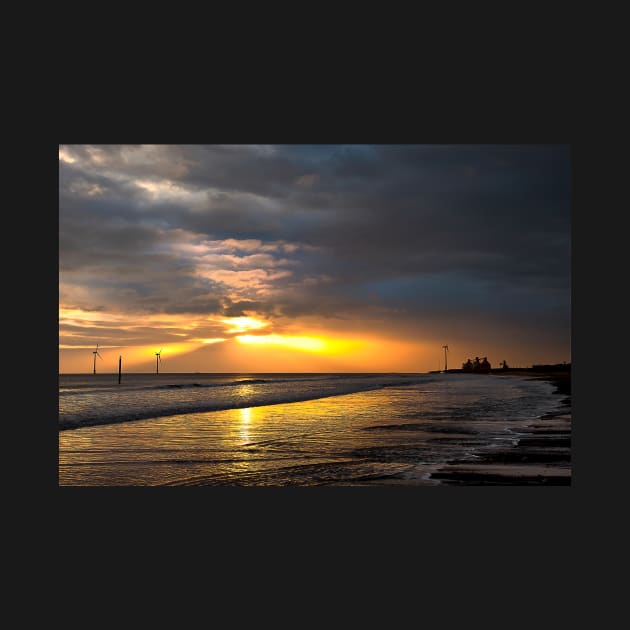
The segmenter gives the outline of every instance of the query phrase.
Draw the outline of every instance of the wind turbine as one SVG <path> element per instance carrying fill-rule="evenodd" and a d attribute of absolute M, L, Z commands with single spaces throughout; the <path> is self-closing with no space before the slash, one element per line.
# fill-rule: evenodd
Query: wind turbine
<path fill-rule="evenodd" d="M 98 351 L 99 344 L 97 343 L 95 351 L 93 351 L 94 359 L 93 373 L 96 374 L 96 359 L 97 355 L 102 361 L 102 357 Z"/>
<path fill-rule="evenodd" d="M 445 355 L 445 368 L 444 372 L 447 372 L 447 353 L 449 349 L 448 350 L 448 345 L 444 345 L 441 347 L 443 347 Z"/>
<path fill-rule="evenodd" d="M 161 347 L 160 351 L 155 353 L 156 359 L 156 374 L 159 373 L 159 365 L 161 362 L 161 355 L 162 349 Z"/>

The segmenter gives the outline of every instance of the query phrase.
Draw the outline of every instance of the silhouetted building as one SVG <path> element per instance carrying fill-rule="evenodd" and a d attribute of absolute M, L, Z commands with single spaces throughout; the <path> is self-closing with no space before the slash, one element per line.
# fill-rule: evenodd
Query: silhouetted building
<path fill-rule="evenodd" d="M 464 363 L 462 365 L 462 371 L 467 372 L 489 372 L 491 369 L 491 365 L 486 356 L 482 359 L 481 359 L 477 357 L 473 360 L 469 359 Z"/>

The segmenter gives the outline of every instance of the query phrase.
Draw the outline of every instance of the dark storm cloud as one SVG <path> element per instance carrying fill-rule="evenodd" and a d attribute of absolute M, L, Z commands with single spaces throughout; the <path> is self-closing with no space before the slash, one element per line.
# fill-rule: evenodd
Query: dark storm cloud
<path fill-rule="evenodd" d="M 74 163 L 60 162 L 60 270 L 80 283 L 82 270 L 99 286 L 111 282 L 109 299 L 149 311 L 180 312 L 216 312 L 238 317 L 249 311 L 271 314 L 349 316 L 380 304 L 397 318 L 428 318 L 454 312 L 485 312 L 489 317 L 524 318 L 540 312 L 561 326 L 568 322 L 570 274 L 570 150 L 563 146 L 200 146 L 153 147 L 111 146 L 62 148 Z M 283 242 L 297 245 L 291 253 L 272 251 L 247 267 L 245 257 L 262 251 L 213 254 L 209 241 L 256 239 L 263 244 Z M 247 292 L 241 280 L 240 298 L 229 298 L 230 288 L 257 261 L 269 276 L 258 279 L 260 290 Z M 197 254 L 181 255 L 176 240 L 197 244 Z M 286 275 L 271 276 L 276 269 L 286 269 Z M 216 264 L 223 275 L 212 275 Z"/>
<path fill-rule="evenodd" d="M 222 314 L 228 317 L 239 317 L 247 315 L 248 312 L 268 313 L 268 305 L 260 301 L 244 300 L 234 302 L 230 299 L 226 299 L 223 304 Z"/>

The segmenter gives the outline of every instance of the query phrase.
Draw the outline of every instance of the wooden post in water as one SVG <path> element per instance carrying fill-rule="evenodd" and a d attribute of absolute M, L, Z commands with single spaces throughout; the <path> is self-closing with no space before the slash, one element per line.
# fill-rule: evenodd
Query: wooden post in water
<path fill-rule="evenodd" d="M 122 359 L 121 355 L 119 355 L 119 359 L 118 374 L 118 384 L 122 383 L 121 382 L 121 359 Z"/>

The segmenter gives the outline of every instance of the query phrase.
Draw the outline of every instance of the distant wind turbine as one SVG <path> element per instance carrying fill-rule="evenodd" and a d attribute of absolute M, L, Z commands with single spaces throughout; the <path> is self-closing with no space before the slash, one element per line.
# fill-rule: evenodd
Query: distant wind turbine
<path fill-rule="evenodd" d="M 447 352 L 449 351 L 448 346 L 449 345 L 444 345 L 443 348 L 444 348 L 445 358 L 445 373 L 447 370 Z"/>
<path fill-rule="evenodd" d="M 159 365 L 161 362 L 161 355 L 162 349 L 161 347 L 160 351 L 155 353 L 156 359 L 156 374 L 159 373 Z"/>
<path fill-rule="evenodd" d="M 97 343 L 95 351 L 93 351 L 94 358 L 93 373 L 96 374 L 96 359 L 97 355 L 102 361 L 102 357 L 98 351 L 99 344 Z"/>

